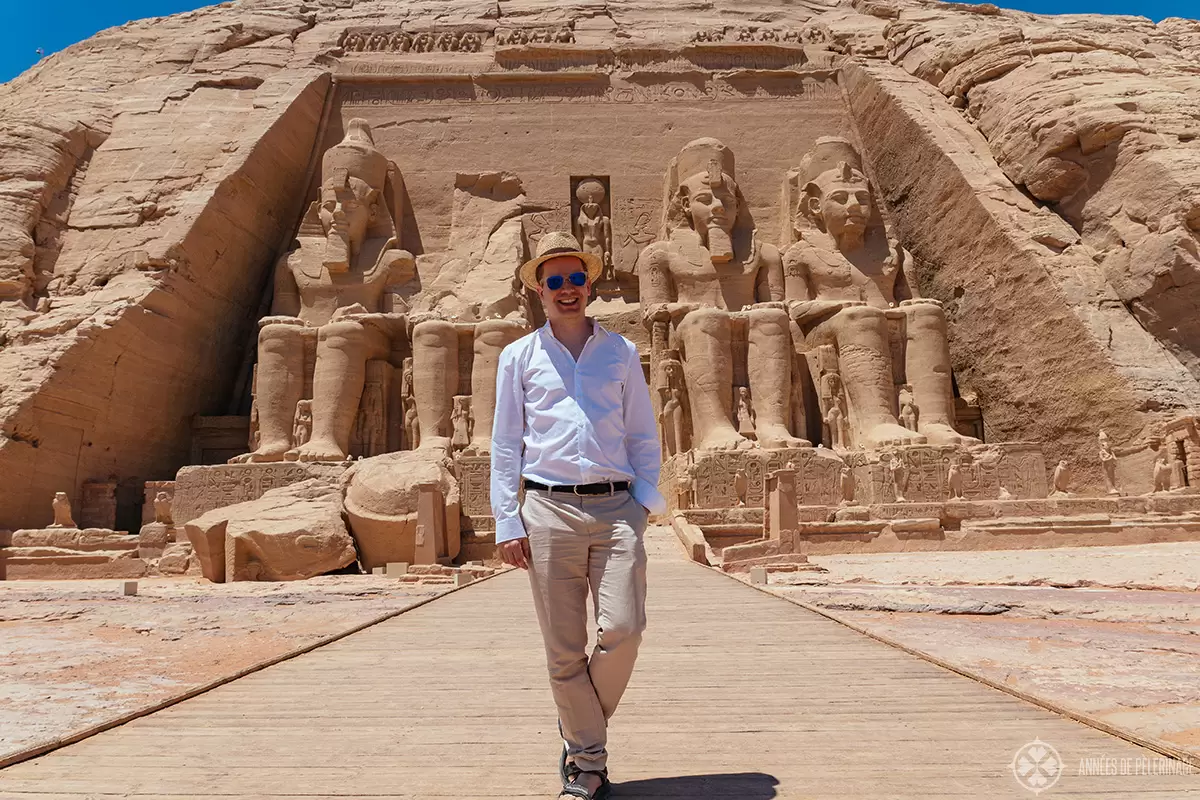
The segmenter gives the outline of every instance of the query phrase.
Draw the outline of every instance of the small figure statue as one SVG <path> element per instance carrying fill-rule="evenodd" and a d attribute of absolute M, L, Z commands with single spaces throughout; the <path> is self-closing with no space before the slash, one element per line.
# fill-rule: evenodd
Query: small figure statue
<path fill-rule="evenodd" d="M 383 451 L 384 416 L 382 394 L 382 388 L 377 384 L 368 384 L 364 389 L 361 401 L 357 423 L 357 436 L 363 458 L 381 455 Z"/>
<path fill-rule="evenodd" d="M 172 508 L 172 498 L 166 491 L 158 491 L 154 500 L 154 508 L 155 522 L 167 525 L 173 525 Z"/>
<path fill-rule="evenodd" d="M 414 397 L 408 397 L 404 399 L 405 412 L 404 419 L 405 431 L 409 445 L 409 449 L 414 450 L 418 449 L 420 442 L 420 426 Z"/>
<path fill-rule="evenodd" d="M 833 449 L 846 449 L 846 444 L 844 436 L 846 432 L 846 419 L 839 404 L 835 402 L 827 410 L 824 421 L 828 427 L 830 438 L 830 444 Z"/>
<path fill-rule="evenodd" d="M 843 465 L 840 471 L 839 480 L 842 497 L 841 506 L 848 506 L 853 505 L 856 491 L 855 477 L 852 469 L 847 465 Z"/>
<path fill-rule="evenodd" d="M 73 519 L 70 500 L 65 492 L 56 492 L 52 504 L 54 522 L 48 527 L 55 528 L 78 528 Z"/>
<path fill-rule="evenodd" d="M 292 439 L 294 448 L 307 444 L 311 437 L 312 423 L 312 400 L 303 399 L 297 402 L 295 414 Z"/>
<path fill-rule="evenodd" d="M 900 417 L 901 424 L 908 430 L 917 431 L 919 422 L 919 411 L 912 396 L 911 390 L 906 391 L 902 390 L 900 397 L 901 406 Z"/>
<path fill-rule="evenodd" d="M 849 449 L 849 419 L 846 412 L 844 386 L 840 373 L 831 371 L 821 376 L 821 395 L 826 409 L 823 421 L 827 427 L 830 446 L 834 449 Z"/>
<path fill-rule="evenodd" d="M 250 432 L 248 444 L 251 452 L 257 451 L 261 441 L 261 435 L 259 421 L 259 415 L 257 402 L 252 402 L 251 408 L 249 434 Z"/>
<path fill-rule="evenodd" d="M 610 289 L 616 289 L 616 276 L 612 256 L 612 234 L 610 218 L 604 214 L 602 205 L 607 193 L 604 184 L 595 178 L 590 178 L 580 182 L 576 190 L 576 196 L 580 203 L 580 211 L 576 221 L 576 237 L 580 243 L 583 251 L 597 256 L 604 267 L 598 284 Z"/>
<path fill-rule="evenodd" d="M 681 474 L 675 479 L 676 502 L 676 508 L 679 510 L 687 510 L 690 506 L 690 501 L 692 486 L 690 478 L 687 474 Z"/>
<path fill-rule="evenodd" d="M 894 492 L 895 502 L 907 502 L 904 496 L 904 492 L 907 487 L 908 479 L 907 468 L 902 457 L 889 451 L 884 451 L 881 455 L 881 460 L 890 476 Z"/>
<path fill-rule="evenodd" d="M 453 398 L 452 424 L 453 428 L 453 435 L 451 441 L 451 448 L 456 451 L 464 449 L 470 444 L 472 433 L 472 425 L 470 397 L 461 395 Z"/>
<path fill-rule="evenodd" d="M 959 460 L 955 460 L 950 463 L 947 480 L 951 499 L 963 499 L 963 480 Z"/>
<path fill-rule="evenodd" d="M 684 451 L 684 412 L 682 382 L 682 369 L 679 361 L 672 359 L 664 359 L 662 363 L 663 380 L 665 385 L 660 389 L 663 395 L 663 403 L 659 418 L 668 457 Z"/>
<path fill-rule="evenodd" d="M 1068 462 L 1064 460 L 1060 460 L 1054 469 L 1052 480 L 1052 490 L 1049 496 L 1062 496 L 1069 495 L 1069 483 L 1071 475 Z"/>
<path fill-rule="evenodd" d="M 755 428 L 756 424 L 756 414 L 751 404 L 750 389 L 741 385 L 737 390 L 737 411 L 738 433 L 747 439 L 752 440 L 756 438 Z"/>
<path fill-rule="evenodd" d="M 1172 471 L 1165 447 L 1159 450 L 1159 452 L 1154 463 L 1153 472 L 1153 493 L 1170 491 L 1172 487 Z"/>
<path fill-rule="evenodd" d="M 738 468 L 735 473 L 733 485 L 735 495 L 738 499 L 734 507 L 746 507 L 746 498 L 748 490 L 748 479 L 744 468 Z"/>
<path fill-rule="evenodd" d="M 1116 485 L 1115 471 L 1117 459 L 1110 446 L 1107 434 L 1104 430 L 1100 430 L 1098 435 L 1099 447 L 1099 455 L 1108 495 L 1119 495 L 1120 493 Z"/>

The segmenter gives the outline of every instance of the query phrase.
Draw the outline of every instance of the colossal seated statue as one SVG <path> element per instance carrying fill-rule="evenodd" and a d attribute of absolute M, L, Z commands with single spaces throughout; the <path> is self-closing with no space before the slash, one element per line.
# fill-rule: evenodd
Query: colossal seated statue
<path fill-rule="evenodd" d="M 954 403 L 945 316 L 938 301 L 918 298 L 904 273 L 907 253 L 889 241 L 872 204 L 871 190 L 858 154 L 849 140 L 824 136 L 788 176 L 788 244 L 782 256 L 785 290 L 790 313 L 805 349 L 832 348 L 845 392 L 851 442 L 840 445 L 870 448 L 905 444 L 966 445 L 978 442 L 955 431 Z M 898 385 L 910 383 L 913 402 L 920 412 L 913 432 L 897 421 Z M 902 363 L 893 365 L 893 353 Z"/>
<path fill-rule="evenodd" d="M 271 314 L 260 321 L 256 394 L 259 435 L 257 450 L 235 460 L 261 462 L 295 459 L 303 461 L 338 461 L 346 459 L 365 383 L 367 361 L 387 358 L 406 337 L 404 315 L 392 312 L 386 289 L 407 285 L 415 275 L 413 255 L 399 248 L 397 225 L 398 171 L 376 147 L 368 124 L 359 118 L 349 121 L 344 139 L 324 154 L 319 199 L 311 204 L 297 234 L 298 245 L 277 263 Z M 297 406 L 306 395 L 306 352 L 316 352 L 312 371 L 311 436 L 307 442 L 294 442 Z"/>
<path fill-rule="evenodd" d="M 734 178 L 734 154 L 717 139 L 701 138 L 687 144 L 669 166 L 664 193 L 664 222 L 658 239 L 641 251 L 636 265 L 644 320 L 650 327 L 665 326 L 669 331 L 669 342 L 653 341 L 657 358 L 666 347 L 678 350 L 681 357 L 692 429 L 692 449 L 704 450 L 747 448 L 755 445 L 735 427 L 735 361 L 742 357 L 740 341 L 745 343 L 745 377 L 755 415 L 755 433 L 762 448 L 778 448 L 810 445 L 790 432 L 793 354 L 788 316 L 783 304 L 784 284 L 779 250 L 772 245 L 758 243 L 745 200 Z"/>

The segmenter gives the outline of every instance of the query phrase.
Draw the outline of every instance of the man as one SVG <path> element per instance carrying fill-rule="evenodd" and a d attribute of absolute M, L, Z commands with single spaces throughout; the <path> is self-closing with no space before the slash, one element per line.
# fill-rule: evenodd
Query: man
<path fill-rule="evenodd" d="M 584 314 L 593 284 L 602 274 L 603 264 L 595 255 L 583 252 L 571 234 L 552 232 L 540 239 L 536 257 L 520 268 L 521 281 L 540 298 L 548 323 L 505 348 L 499 360 L 491 458 L 491 497 L 498 549 L 505 563 L 528 570 L 564 744 L 560 770 L 564 786 L 561 797 L 592 799 L 608 797 L 606 728 L 631 675 L 645 623 L 646 557 L 642 538 L 650 512 L 665 512 L 665 502 L 657 490 L 661 456 L 653 409 L 636 347 L 622 336 L 608 332 Z M 590 589 L 599 628 L 596 648 L 588 659 L 586 601 Z M 523 504 L 517 498 L 522 482 L 526 493 Z"/>

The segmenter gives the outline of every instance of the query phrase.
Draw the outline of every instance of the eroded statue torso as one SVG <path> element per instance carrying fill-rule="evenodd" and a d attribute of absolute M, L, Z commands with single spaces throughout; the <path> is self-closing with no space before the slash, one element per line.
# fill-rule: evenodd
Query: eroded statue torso
<path fill-rule="evenodd" d="M 837 248 L 826 234 L 815 233 L 790 246 L 782 256 L 786 295 L 788 299 L 809 300 L 861 301 L 871 306 L 886 308 L 906 298 L 897 296 L 897 281 L 900 271 L 884 244 L 870 242 L 847 255 Z"/>

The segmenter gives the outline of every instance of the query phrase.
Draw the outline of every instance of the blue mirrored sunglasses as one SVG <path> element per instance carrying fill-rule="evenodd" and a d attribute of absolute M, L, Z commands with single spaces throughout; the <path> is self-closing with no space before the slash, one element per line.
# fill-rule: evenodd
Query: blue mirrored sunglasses
<path fill-rule="evenodd" d="M 587 283 L 588 277 L 586 272 L 579 271 L 570 273 L 565 279 L 570 281 L 570 283 L 577 287 L 582 287 Z M 550 275 L 545 280 L 546 288 L 552 291 L 556 291 L 562 288 L 564 284 L 564 276 L 560 275 Z"/>

